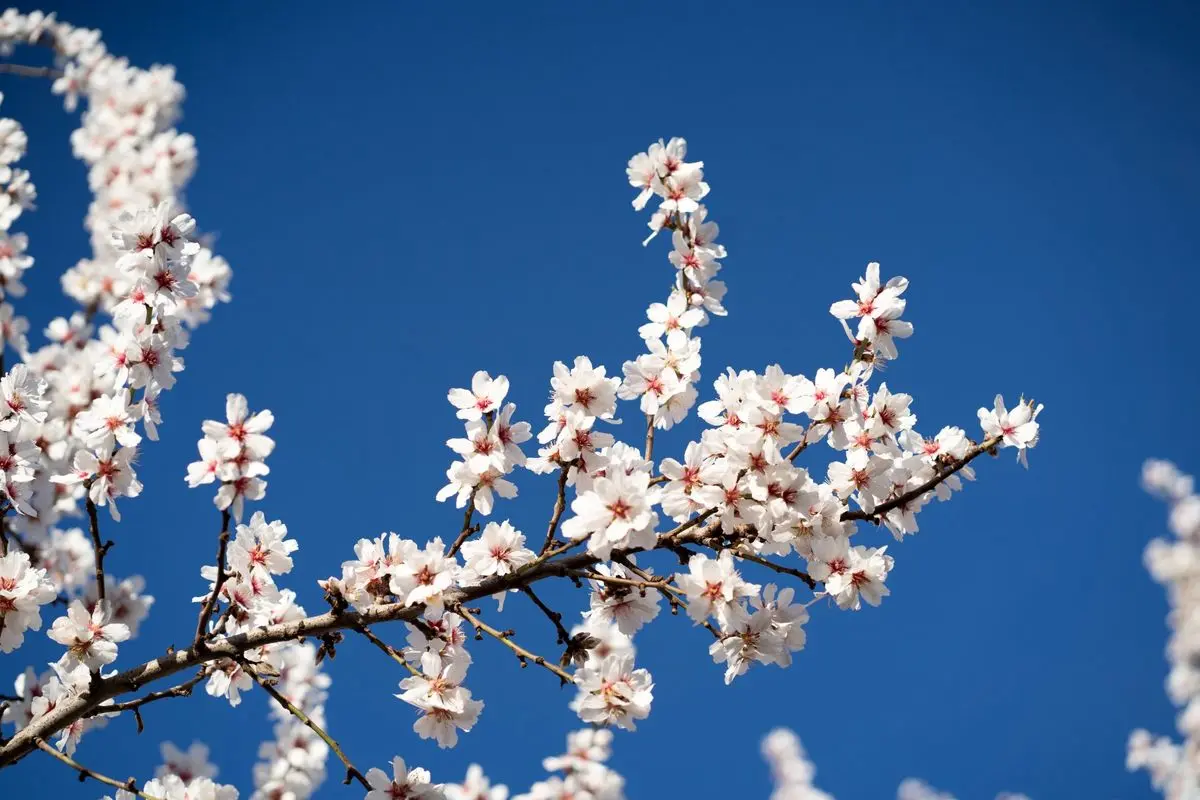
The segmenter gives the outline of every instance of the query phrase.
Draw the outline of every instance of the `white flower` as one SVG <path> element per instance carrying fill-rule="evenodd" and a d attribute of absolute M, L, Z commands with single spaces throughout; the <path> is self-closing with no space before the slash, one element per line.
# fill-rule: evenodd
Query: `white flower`
<path fill-rule="evenodd" d="M 0 391 L 3 395 L 4 407 L 0 409 L 0 431 L 12 431 L 23 421 L 39 424 L 45 421 L 50 402 L 43 397 L 47 388 L 46 382 L 31 373 L 25 364 L 16 364 L 0 381 Z"/>
<path fill-rule="evenodd" d="M 386 773 L 378 768 L 370 768 L 365 776 L 371 788 L 366 795 L 365 800 L 440 800 L 444 797 L 441 786 L 431 784 L 430 772 L 422 768 L 414 768 L 409 771 L 403 758 L 397 755 L 392 761 L 393 778 L 389 778 Z"/>
<path fill-rule="evenodd" d="M 629 730 L 636 730 L 636 720 L 644 719 L 648 716 L 653 698 L 653 683 L 650 673 L 644 669 L 634 669 L 632 657 L 627 655 L 613 655 L 595 666 L 587 666 L 579 670 L 575 678 L 580 691 L 570 706 L 584 722 L 600 725 L 614 725 Z"/>
<path fill-rule="evenodd" d="M 994 401 L 994 409 L 979 408 L 978 417 L 985 436 L 989 438 L 1001 437 L 1000 447 L 1018 447 L 1018 459 L 1026 465 L 1026 450 L 1036 446 L 1039 435 L 1039 424 L 1035 421 L 1044 406 L 1040 405 L 1035 407 L 1032 401 L 1026 401 L 1022 398 L 1015 409 L 1010 412 L 1006 409 L 1002 394 L 997 394 Z"/>
<path fill-rule="evenodd" d="M 228 560 L 230 568 L 235 572 L 248 576 L 254 571 L 267 575 L 285 574 L 291 571 L 293 564 L 290 554 L 300 547 L 295 540 L 286 538 L 288 528 L 280 521 L 266 522 L 264 514 L 260 511 L 252 515 L 249 525 L 238 525 L 235 540 L 229 544 Z"/>
<path fill-rule="evenodd" d="M 479 537 L 465 542 L 461 549 L 466 562 L 464 580 L 474 584 L 492 575 L 506 575 L 532 561 L 536 556 L 530 549 L 525 548 L 525 536 L 506 520 L 501 523 L 489 522 L 483 529 Z"/>
<path fill-rule="evenodd" d="M 423 549 L 408 554 L 404 561 L 394 567 L 391 580 L 391 590 L 407 605 L 428 604 L 440 614 L 442 594 L 454 586 L 459 568 L 454 558 L 446 556 L 444 544 L 439 536 L 427 542 Z"/>
<path fill-rule="evenodd" d="M 619 472 L 595 479 L 589 491 L 582 492 L 570 505 L 575 516 L 563 523 L 562 530 L 565 536 L 577 540 L 590 536 L 588 551 L 606 559 L 613 549 L 648 548 L 653 546 L 656 536 L 657 514 L 651 509 L 658 497 L 658 490 L 649 486 L 650 475 L 641 471 L 629 474 Z"/>
<path fill-rule="evenodd" d="M 22 645 L 25 630 L 41 630 L 40 607 L 55 599 L 57 591 L 53 583 L 48 579 L 46 570 L 31 568 L 29 555 L 22 551 L 14 549 L 0 559 L 0 652 L 10 653 Z"/>
<path fill-rule="evenodd" d="M 262 461 L 273 451 L 275 441 L 264 435 L 266 430 L 270 429 L 274 421 L 272 412 L 265 410 L 253 414 L 249 413 L 248 402 L 244 395 L 232 393 L 227 396 L 226 407 L 227 423 L 207 419 L 201 426 L 204 434 L 220 443 L 230 440 L 234 445 L 232 449 L 245 451 L 249 460 Z"/>
<path fill-rule="evenodd" d="M 507 800 L 509 793 L 507 787 L 500 785 L 493 786 L 485 775 L 481 766 L 477 764 L 471 764 L 468 768 L 463 784 L 445 784 L 444 789 L 446 800 Z"/>
<path fill-rule="evenodd" d="M 732 554 L 729 550 L 722 550 L 717 558 L 713 559 L 702 553 L 694 554 L 688 561 L 688 572 L 675 574 L 675 582 L 687 597 L 689 616 L 698 623 L 713 615 L 723 627 L 745 618 L 746 612 L 742 599 L 758 594 L 759 586 L 745 582 L 734 566 Z"/>
<path fill-rule="evenodd" d="M 127 640 L 130 636 L 129 627 L 123 624 L 110 622 L 106 604 L 100 602 L 91 613 L 78 598 L 70 605 L 67 615 L 56 619 L 48 632 L 50 638 L 68 648 L 63 663 L 69 667 L 81 662 L 91 670 L 111 663 L 117 658 L 117 643 Z"/>
<path fill-rule="evenodd" d="M 448 394 L 448 401 L 458 409 L 457 417 L 464 420 L 478 420 L 485 414 L 490 414 L 498 409 L 506 396 L 509 388 L 509 381 L 503 374 L 493 380 L 486 371 L 477 371 L 472 378 L 471 389 L 452 389 Z"/>

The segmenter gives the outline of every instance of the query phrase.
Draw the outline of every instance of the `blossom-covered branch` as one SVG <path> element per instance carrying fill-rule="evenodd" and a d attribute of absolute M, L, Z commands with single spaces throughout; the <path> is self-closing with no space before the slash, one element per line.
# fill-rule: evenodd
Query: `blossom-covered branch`
<path fill-rule="evenodd" d="M 0 467 L 11 548 L 0 559 L 0 651 L 13 652 L 42 624 L 41 611 L 61 596 L 69 605 L 48 632 L 65 650 L 47 674 L 25 670 L 2 716 L 14 735 L 0 743 L 0 768 L 50 744 L 66 760 L 87 731 L 130 711 L 142 730 L 141 706 L 204 686 L 207 694 L 236 706 L 246 691 L 264 690 L 273 700 L 274 738 L 263 745 L 254 776 L 255 798 L 309 797 L 323 781 L 330 751 L 373 800 L 391 797 L 464 798 L 493 790 L 479 771 L 461 785 L 438 784 L 397 756 L 390 777 L 377 767 L 360 772 L 324 728 L 329 663 L 349 630 L 368 640 L 399 671 L 396 698 L 418 711 L 414 733 L 448 748 L 480 722 L 485 703 L 468 689 L 471 629 L 574 686 L 569 705 L 583 722 L 606 729 L 573 734 L 567 756 L 546 762 L 555 775 L 520 797 L 622 798 L 623 781 L 605 765 L 613 728 L 631 730 L 651 713 L 656 681 L 637 661 L 635 635 L 658 618 L 663 601 L 705 631 L 696 652 L 722 666 L 726 684 L 758 665 L 788 666 L 809 641 L 805 628 L 813 605 L 853 612 L 883 602 L 895 556 L 876 537 L 883 526 L 898 542 L 918 531 L 917 516 L 933 499 L 947 500 L 976 477 L 970 464 L 981 455 L 1014 448 L 1023 464 L 1039 440 L 1041 407 L 1022 398 L 1010 411 L 1001 395 L 979 412 L 980 441 L 949 425 L 929 439 L 917 432 L 913 398 L 873 379 L 911 334 L 904 277 L 884 281 L 876 262 L 830 310 L 849 338 L 850 364 L 803 375 L 776 364 L 759 371 L 727 369 L 701 403 L 701 330 L 726 314 L 725 249 L 705 203 L 711 191 L 701 162 L 689 162 L 684 139 L 660 140 L 629 160 L 626 172 L 639 212 L 654 200 L 648 240 L 669 233 L 669 292 L 648 306 L 637 355 L 613 371 L 583 355 L 553 364 L 541 431 L 518 418 L 509 378 L 480 369 L 446 398 L 466 430 L 445 442 L 454 456 L 437 499 L 458 507 L 439 536 L 418 542 L 391 531 L 359 539 L 336 573 L 319 584 L 330 611 L 310 616 L 299 601 L 315 587 L 284 587 L 300 545 L 283 522 L 246 506 L 266 500 L 274 416 L 229 393 L 223 420 L 205 420 L 188 486 L 209 486 L 221 519 L 214 563 L 199 568 L 198 617 L 186 625 L 190 646 L 120 671 L 108 671 L 150 607 L 142 579 L 112 579 L 105 557 L 118 536 L 121 504 L 144 492 L 134 468 L 137 448 L 158 436 L 160 394 L 175 385 L 190 332 L 226 294 L 229 266 L 203 247 L 178 197 L 194 166 L 194 141 L 173 129 L 183 91 L 167 67 L 141 71 L 106 53 L 96 32 L 72 28 L 46 15 L 9 12 L 0 17 L 0 51 L 25 43 L 50 48 L 60 75 L 52 85 L 72 110 L 80 97 L 87 103 L 73 143 L 97 196 L 87 218 L 94 253 L 67 273 L 63 285 L 83 310 L 48 327 L 51 343 L 33 352 L 7 298 L 21 295 L 19 274 L 31 265 L 24 238 L 6 232 L 35 194 L 26 174 L 7 167 L 0 202 L 0 328 L 19 360 L 0 381 Z M 164 797 L 234 797 L 200 758 L 190 771 L 168 770 L 143 787 Z M 549 523 L 533 542 L 500 513 L 530 475 L 554 476 L 554 483 L 520 489 L 549 510 Z M 518 645 L 510 626 L 496 622 L 511 592 L 521 592 L 549 621 Z M 13 164 L 25 149 L 20 127 L 0 122 L 0 164 Z M 576 608 L 565 608 L 532 586 L 551 579 L 574 585 Z M 637 405 L 631 443 L 618 440 L 621 401 Z M 389 646 L 372 626 L 403 622 L 405 647 Z M 680 432 L 693 409 L 706 427 L 688 442 Z M 137 696 L 154 683 L 194 669 L 181 683 Z M 90 531 L 61 527 L 83 505 Z M 775 750 L 796 762 L 798 749 L 776 737 Z M 98 508 L 107 508 L 114 524 L 101 535 Z"/>

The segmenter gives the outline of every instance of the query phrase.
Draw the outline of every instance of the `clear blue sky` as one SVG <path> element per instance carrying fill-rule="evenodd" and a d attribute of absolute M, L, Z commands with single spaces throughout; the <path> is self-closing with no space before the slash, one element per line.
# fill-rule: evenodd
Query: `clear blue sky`
<path fill-rule="evenodd" d="M 728 246 L 729 317 L 704 330 L 705 387 L 725 365 L 811 372 L 845 362 L 845 339 L 827 310 L 872 259 L 912 280 L 908 316 L 918 328 L 886 379 L 914 396 L 921 430 L 975 425 L 975 410 L 999 391 L 1044 401 L 1043 438 L 1027 474 L 1006 456 L 983 464 L 968 493 L 924 513 L 921 534 L 897 547 L 890 599 L 856 615 L 821 608 L 809 628 L 809 645 L 789 671 L 762 667 L 726 689 L 702 631 L 664 617 L 639 638 L 640 661 L 658 677 L 653 714 L 636 735 L 617 735 L 615 764 L 628 776 L 630 797 L 766 797 L 769 777 L 757 754 L 759 737 L 775 724 L 794 727 L 818 764 L 820 786 L 844 798 L 890 798 L 903 777 L 916 774 L 969 800 L 1012 788 L 1039 798 L 1150 797 L 1147 777 L 1124 773 L 1124 744 L 1132 727 L 1173 732 L 1173 711 L 1163 693 L 1166 601 L 1140 565 L 1143 545 L 1162 528 L 1162 513 L 1136 486 L 1144 456 L 1172 457 L 1196 471 L 1193 411 L 1200 406 L 1194 339 L 1200 200 L 1200 18 L 1188 4 L 1058 4 L 858 3 L 803 11 L 798 4 L 481 4 L 290 4 L 58 4 L 62 19 L 102 29 L 111 50 L 141 64 L 173 62 L 188 90 L 183 128 L 197 136 L 201 165 L 188 193 L 192 211 L 234 267 L 233 302 L 196 336 L 179 388 L 165 398 L 163 440 L 141 458 L 146 496 L 124 505 L 109 570 L 147 573 L 157 604 L 138 641 L 121 649 L 126 666 L 185 639 L 218 521 L 208 488 L 189 492 L 182 481 L 204 418 L 219 415 L 228 390 L 277 415 L 266 515 L 284 520 L 302 545 L 288 580 L 312 612 L 322 608 L 313 580 L 335 572 L 358 538 L 393 529 L 419 539 L 456 530 L 462 514 L 433 500 L 451 456 L 443 441 L 461 430 L 444 395 L 480 368 L 509 375 L 522 418 L 539 419 L 553 360 L 585 354 L 615 370 L 640 350 L 636 327 L 671 279 L 663 242 L 643 251 L 644 217 L 630 211 L 624 161 L 658 136 L 685 135 L 713 185 L 710 206 Z M 470 686 L 487 704 L 479 725 L 451 752 L 415 738 L 410 710 L 391 695 L 401 675 L 365 643 L 347 642 L 333 665 L 329 726 L 361 768 L 401 755 L 455 781 L 473 760 L 520 792 L 576 722 L 550 678 L 518 667 L 506 651 L 480 641 Z M 37 260 L 21 310 L 37 329 L 70 307 L 57 287 L 60 271 L 86 253 L 84 167 L 69 158 L 69 120 L 42 84 L 4 77 L 4 111 L 28 127 L 41 211 L 21 218 Z M 119 774 L 148 777 L 161 739 L 209 741 L 226 779 L 248 791 L 256 741 L 270 735 L 261 697 L 236 708 L 199 696 L 150 707 L 140 738 L 127 718 L 84 740 L 79 759 Z M 37 753 L 0 777 L 3 796 L 98 797 L 101 793 Z M 545 525 L 554 481 L 523 474 L 520 499 L 498 510 L 528 532 Z M 5 677 L 58 654 L 47 640 L 0 661 Z M 553 632 L 514 601 L 513 628 L 545 650 Z M 692 428 L 661 438 L 661 453 L 679 450 Z M 356 796 L 332 776 L 320 797 Z M 562 594 L 563 609 L 583 608 L 583 596 Z"/>

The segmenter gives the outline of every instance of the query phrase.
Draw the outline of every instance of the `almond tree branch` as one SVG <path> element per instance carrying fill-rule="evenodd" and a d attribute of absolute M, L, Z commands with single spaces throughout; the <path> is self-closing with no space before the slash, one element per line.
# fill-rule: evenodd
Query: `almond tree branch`
<path fill-rule="evenodd" d="M 546 538 L 539 555 L 544 555 L 553 544 L 559 523 L 565 510 L 565 497 L 566 487 L 570 466 L 569 462 L 561 465 L 560 473 L 558 479 L 556 500 L 548 526 Z"/>
<path fill-rule="evenodd" d="M 675 587 L 663 582 L 653 582 L 651 575 L 634 564 L 631 559 L 622 555 L 616 557 L 616 560 L 629 570 L 640 577 L 646 582 L 652 584 L 667 600 L 671 607 L 673 615 L 677 614 L 677 609 L 681 607 L 687 612 L 688 608 L 685 593 Z M 724 635 L 707 620 L 699 620 L 698 624 L 709 630 L 716 639 L 721 640 Z"/>
<path fill-rule="evenodd" d="M 88 493 L 86 499 L 86 507 L 89 520 L 89 527 L 95 558 L 95 572 L 99 602 L 103 603 L 106 598 L 106 584 L 103 560 L 109 549 L 113 546 L 113 542 L 109 541 L 102 544 L 100 538 L 97 508 Z M 90 482 L 87 487 L 90 489 Z"/>
<path fill-rule="evenodd" d="M 513 651 L 523 667 L 530 661 L 542 666 L 559 677 L 562 685 L 574 684 L 574 678 L 556 665 L 551 663 L 544 658 L 522 647 L 512 640 L 513 631 L 500 631 L 487 624 L 474 615 L 463 604 L 459 604 L 453 609 L 461 615 L 476 629 L 476 639 L 482 639 L 481 631 L 490 635 Z"/>
<path fill-rule="evenodd" d="M 871 520 L 878 524 L 881 518 L 893 509 L 903 506 L 936 487 L 969 464 L 972 460 L 985 453 L 993 453 L 1002 440 L 1003 436 L 994 436 L 969 449 L 963 458 L 917 487 L 907 491 L 895 498 L 878 505 L 870 512 L 846 510 L 841 516 L 842 521 L 859 520 Z"/>
<path fill-rule="evenodd" d="M 37 67 L 17 64 L 5 63 L 0 63 L 0 73 L 12 74 L 24 77 L 45 78 L 51 78 L 56 79 L 63 76 L 62 71 L 52 67 Z"/>
<path fill-rule="evenodd" d="M 808 574 L 800 570 L 775 563 L 751 552 L 746 547 L 739 547 L 733 550 L 735 557 L 756 563 L 782 574 L 787 574 L 799 578 L 811 589 L 815 589 L 816 583 Z"/>
<path fill-rule="evenodd" d="M 557 636 L 557 643 L 562 644 L 567 644 L 570 640 L 570 635 L 562 623 L 562 614 L 553 610 L 544 603 L 537 595 L 531 587 L 525 585 L 519 588 L 523 593 L 527 595 L 531 600 L 547 617 L 555 625 Z"/>
<path fill-rule="evenodd" d="M 155 796 L 149 795 L 140 790 L 134 778 L 129 778 L 125 783 L 85 767 L 39 738 L 36 742 L 36 746 L 79 773 L 79 778 L 81 782 L 88 778 L 113 787 L 127 791 L 144 800 L 161 800 Z"/>
<path fill-rule="evenodd" d="M 655 418 L 653 414 L 646 414 L 646 418 L 647 422 L 646 429 L 644 453 L 644 459 L 652 462 L 655 432 L 654 421 Z"/>
<path fill-rule="evenodd" d="M 85 718 L 130 710 L 134 712 L 138 734 L 143 733 L 144 725 L 140 711 L 141 707 L 149 703 L 168 698 L 190 696 L 195 686 L 203 680 L 209 673 L 208 668 L 203 668 L 196 675 L 184 682 L 168 689 L 149 693 L 143 697 L 119 703 L 105 705 L 90 710 L 83 715 Z"/>
<path fill-rule="evenodd" d="M 220 591 L 228 577 L 226 570 L 226 555 L 230 535 L 229 530 L 231 516 L 228 508 L 221 511 L 222 527 L 218 538 L 217 561 L 217 573 L 212 592 L 205 601 L 198 618 L 196 632 L 193 642 L 194 646 L 203 642 L 207 633 L 206 629 L 212 613 L 218 601 Z"/>
<path fill-rule="evenodd" d="M 416 621 L 424 611 L 424 605 L 379 604 L 359 611 L 333 612 L 257 628 L 230 636 L 221 636 L 184 650 L 175 651 L 114 675 L 96 680 L 89 691 L 61 702 L 51 711 L 20 730 L 0 746 L 0 768 L 15 763 L 37 747 L 37 740 L 50 736 L 78 720 L 105 701 L 132 692 L 149 683 L 220 658 L 236 658 L 247 651 L 267 645 L 317 636 L 339 630 L 389 621 Z M 534 561 L 509 575 L 491 578 L 476 586 L 447 592 L 444 597 L 446 604 L 464 603 L 527 585 L 574 570 L 587 569 L 600 561 L 586 552 L 565 555 L 566 551 L 583 544 L 581 539 L 545 553 Z M 708 522 L 719 510 L 712 508 L 660 535 L 653 549 L 675 549 L 687 544 L 709 546 L 720 530 L 719 520 Z M 931 489 L 979 455 L 996 447 L 1000 440 L 992 437 L 972 449 L 961 461 L 916 489 L 879 506 L 871 516 L 855 511 L 844 511 L 842 519 L 868 519 L 894 508 Z M 631 550 L 613 556 L 635 552 Z"/>
<path fill-rule="evenodd" d="M 474 532 L 478 530 L 477 526 L 472 527 L 471 522 L 475 506 L 474 493 L 473 491 L 466 507 L 462 529 L 452 544 L 448 552 L 448 557 L 453 557 L 458 551 L 469 536 Z"/>
<path fill-rule="evenodd" d="M 367 626 L 360 626 L 353 629 L 355 630 L 388 655 L 407 670 L 412 676 L 420 676 L 421 672 L 408 663 L 401 653 L 378 637 Z"/>
<path fill-rule="evenodd" d="M 343 783 L 348 785 L 352 780 L 356 780 L 370 792 L 371 787 L 363 775 L 346 756 L 337 742 L 322 728 L 318 725 L 306 714 L 280 693 L 276 688 L 253 669 L 253 665 L 248 662 L 242 661 L 242 666 L 250 677 L 261 687 L 281 706 L 322 739 L 342 762 L 346 769 L 347 773 Z"/>
<path fill-rule="evenodd" d="M 814 421 L 809 423 L 801 440 L 786 457 L 789 462 L 794 462 L 799 455 L 806 450 L 810 443 L 809 436 L 811 432 L 817 423 Z"/>

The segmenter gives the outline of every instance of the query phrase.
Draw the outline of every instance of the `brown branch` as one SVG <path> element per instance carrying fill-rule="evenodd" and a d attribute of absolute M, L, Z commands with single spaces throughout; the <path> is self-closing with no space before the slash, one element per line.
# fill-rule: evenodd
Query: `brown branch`
<path fill-rule="evenodd" d="M 377 647 L 406 669 L 412 676 L 420 676 L 421 672 L 408 663 L 401 653 L 378 637 L 367 626 L 359 626 L 354 629 L 361 634 Z"/>
<path fill-rule="evenodd" d="M 161 800 L 155 796 L 149 795 L 140 790 L 134 778 L 130 778 L 123 782 L 85 767 L 70 757 L 61 752 L 40 738 L 36 742 L 36 746 L 79 773 L 79 778 L 81 782 L 89 778 L 99 782 L 131 793 L 145 800 Z"/>
<path fill-rule="evenodd" d="M 38 67 L 16 64 L 4 63 L 0 63 L 0 73 L 4 73 L 16 75 L 23 77 L 46 78 L 52 78 L 56 79 L 63 76 L 62 71 L 52 67 Z"/>
<path fill-rule="evenodd" d="M 971 448 L 963 458 L 957 461 L 949 468 L 937 474 L 919 486 L 904 493 L 895 498 L 878 505 L 870 512 L 846 510 L 841 516 L 841 521 L 862 520 L 873 520 L 877 525 L 881 518 L 893 509 L 904 506 L 914 499 L 935 488 L 949 477 L 958 472 L 979 456 L 989 452 L 993 453 L 1002 440 L 1003 436 L 996 436 L 985 440 L 980 444 Z"/>
<path fill-rule="evenodd" d="M 256 672 L 249 662 L 241 661 L 243 668 L 252 679 L 261 687 L 281 706 L 322 739 L 342 762 L 346 769 L 347 774 L 342 784 L 349 784 L 352 779 L 357 781 L 370 792 L 371 787 L 363 775 L 346 756 L 338 743 L 306 714 L 286 698 L 270 683 Z"/>
<path fill-rule="evenodd" d="M 637 575 L 647 582 L 652 584 L 668 601 L 672 609 L 672 614 L 676 614 L 680 606 L 687 612 L 688 606 L 686 599 L 686 594 L 677 588 L 665 583 L 652 583 L 651 576 L 647 572 L 637 567 L 628 557 L 621 555 L 616 560 L 633 573 Z M 724 638 L 720 631 L 706 620 L 702 620 L 697 623 L 707 629 L 718 640 Z"/>
<path fill-rule="evenodd" d="M 787 456 L 788 462 L 794 462 L 800 454 L 806 450 L 809 444 L 809 435 L 817 423 L 813 420 L 806 428 L 803 438 Z"/>
<path fill-rule="evenodd" d="M 567 574 L 577 576 L 585 579 L 618 587 L 618 591 L 628 591 L 635 588 L 643 591 L 647 589 L 660 590 L 666 586 L 665 581 L 652 579 L 637 580 L 604 575 L 593 571 L 573 571 Z"/>
<path fill-rule="evenodd" d="M 95 574 L 98 590 L 98 600 L 102 605 L 106 598 L 106 582 L 103 561 L 106 554 L 113 545 L 112 541 L 101 544 L 100 538 L 97 508 L 91 498 L 90 493 L 86 495 L 86 507 L 89 520 L 89 528 L 94 552 L 95 568 Z M 87 490 L 90 490 L 90 481 L 87 485 Z"/>
<path fill-rule="evenodd" d="M 566 486 L 571 462 L 561 464 L 557 485 L 557 496 L 550 520 L 548 524 L 547 534 L 539 555 L 544 555 L 553 544 L 559 523 L 564 512 L 566 504 L 565 499 Z"/>
<path fill-rule="evenodd" d="M 557 642 L 564 645 L 570 641 L 570 635 L 562 623 L 562 614 L 555 611 L 546 605 L 528 585 L 520 587 L 521 592 L 527 595 L 555 626 L 557 634 Z"/>
<path fill-rule="evenodd" d="M 646 421 L 647 419 L 644 452 L 644 459 L 652 462 L 655 432 L 654 423 L 655 416 L 652 414 L 646 414 Z"/>
<path fill-rule="evenodd" d="M 532 661 L 548 670 L 560 678 L 562 685 L 574 684 L 574 678 L 558 666 L 549 662 L 544 658 L 524 648 L 512 640 L 513 631 L 499 631 L 476 617 L 463 604 L 457 604 L 454 609 L 476 629 L 476 639 L 482 638 L 480 631 L 485 632 L 511 649 L 523 667 L 527 666 L 528 661 Z"/>
<path fill-rule="evenodd" d="M 799 578 L 811 589 L 815 589 L 816 583 L 807 573 L 797 569 L 778 564 L 755 554 L 743 548 L 733 550 L 734 555 L 739 558 L 756 563 L 782 574 L 787 574 Z"/>
<path fill-rule="evenodd" d="M 106 715 L 130 710 L 134 712 L 138 734 L 143 733 L 144 725 L 139 708 L 145 705 L 160 700 L 175 697 L 183 697 L 191 695 L 195 686 L 203 680 L 210 672 L 206 669 L 201 669 L 196 675 L 184 682 L 168 689 L 149 693 L 143 697 L 128 701 L 100 706 L 83 714 L 85 718 L 100 715 Z"/>
<path fill-rule="evenodd" d="M 212 613 L 218 601 L 221 590 L 228 577 L 226 570 L 226 557 L 228 544 L 230 536 L 229 528 L 231 517 L 229 510 L 225 509 L 221 511 L 222 527 L 218 538 L 217 561 L 217 573 L 211 593 L 205 601 L 198 618 L 195 636 L 193 642 L 194 646 L 202 643 L 208 633 L 206 629 Z"/>
<path fill-rule="evenodd" d="M 424 611 L 424 606 L 386 603 L 355 611 L 333 612 L 257 628 L 229 636 L 222 636 L 184 650 L 175 651 L 114 675 L 96 680 L 86 693 L 63 700 L 51 711 L 18 731 L 0 746 L 0 768 L 14 763 L 35 749 L 37 739 L 50 736 L 68 726 L 105 701 L 137 690 L 148 683 L 168 677 L 183 670 L 223 658 L 236 658 L 248 651 L 271 644 L 318 636 L 335 631 L 389 621 L 417 622 Z M 531 563 L 508 575 L 489 578 L 478 585 L 445 593 L 446 605 L 465 603 L 564 574 L 564 571 L 585 569 L 599 562 L 598 558 L 586 552 L 563 555 L 584 542 L 579 540 L 547 552 Z M 676 549 L 688 544 L 706 545 L 720 530 L 719 520 L 707 522 L 719 509 L 712 508 L 659 536 L 653 549 Z M 961 462 L 913 492 L 913 496 L 928 490 L 998 443 L 999 439 L 989 439 L 969 452 Z M 910 499 L 902 495 L 893 505 L 882 504 L 875 512 L 882 513 Z M 842 519 L 864 519 L 860 512 L 846 511 Z M 614 553 L 614 557 L 638 551 L 632 550 Z"/>
<path fill-rule="evenodd" d="M 449 557 L 453 557 L 458 551 L 467 538 L 474 532 L 478 530 L 478 527 L 472 527 L 471 522 L 475 508 L 474 491 L 472 491 L 464 516 L 463 526 L 461 531 L 452 544 L 447 554 Z"/>

